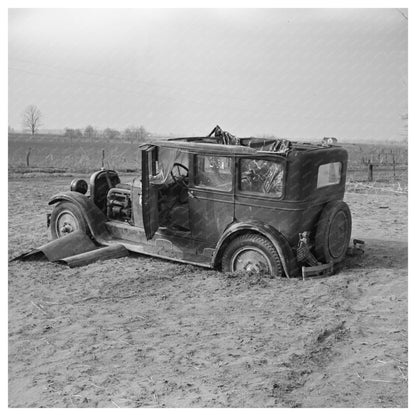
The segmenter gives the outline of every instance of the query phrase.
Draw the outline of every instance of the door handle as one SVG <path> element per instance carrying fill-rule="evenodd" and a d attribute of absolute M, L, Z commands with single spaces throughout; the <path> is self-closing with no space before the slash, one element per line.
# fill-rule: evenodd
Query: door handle
<path fill-rule="evenodd" d="M 194 193 L 194 191 L 190 190 L 188 190 L 188 195 L 190 198 L 194 198 L 197 199 L 197 197 Z"/>

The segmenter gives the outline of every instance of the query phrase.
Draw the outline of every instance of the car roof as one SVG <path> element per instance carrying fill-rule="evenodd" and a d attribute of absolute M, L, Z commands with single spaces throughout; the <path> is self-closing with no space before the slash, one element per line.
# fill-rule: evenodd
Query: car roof
<path fill-rule="evenodd" d="M 192 141 L 172 139 L 166 140 L 158 140 L 152 143 L 157 146 L 174 149 L 178 149 L 193 152 L 191 153 L 205 152 L 217 154 L 231 154 L 236 155 L 240 154 L 244 155 L 257 153 L 256 149 L 247 146 L 235 145 L 227 145 L 215 143 L 208 143 Z"/>
<path fill-rule="evenodd" d="M 205 153 L 231 155 L 276 155 L 285 157 L 294 151 L 303 153 L 317 150 L 321 150 L 333 148 L 342 148 L 338 145 L 333 145 L 327 146 L 319 144 L 304 142 L 289 141 L 285 139 L 256 138 L 252 137 L 239 139 L 240 144 L 225 144 L 217 143 L 214 137 L 190 137 L 188 138 L 160 139 L 141 146 L 152 145 L 165 148 L 176 149 L 193 153 Z M 274 143 L 283 141 L 288 142 L 290 147 L 282 151 L 267 150 L 267 146 Z"/>

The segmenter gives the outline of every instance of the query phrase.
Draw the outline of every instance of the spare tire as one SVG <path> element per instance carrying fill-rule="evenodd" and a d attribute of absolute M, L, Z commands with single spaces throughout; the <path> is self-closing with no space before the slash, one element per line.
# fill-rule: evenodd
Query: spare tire
<path fill-rule="evenodd" d="M 333 262 L 335 264 L 343 261 L 345 257 L 350 241 L 352 224 L 351 213 L 347 204 L 343 201 L 333 201 L 325 205 L 318 221 L 315 236 L 315 253 L 318 260 L 325 263 Z"/>

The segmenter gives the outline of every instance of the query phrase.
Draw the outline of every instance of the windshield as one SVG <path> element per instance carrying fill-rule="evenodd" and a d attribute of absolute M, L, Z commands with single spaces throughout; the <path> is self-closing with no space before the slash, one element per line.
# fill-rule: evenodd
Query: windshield
<path fill-rule="evenodd" d="M 173 179 L 171 173 L 173 167 L 176 162 L 188 168 L 189 166 L 189 160 L 188 153 L 184 152 L 179 149 L 174 149 L 159 147 L 158 150 L 158 159 L 156 162 L 156 174 L 149 178 L 150 183 L 154 185 L 158 185 L 169 184 L 173 182 Z"/>

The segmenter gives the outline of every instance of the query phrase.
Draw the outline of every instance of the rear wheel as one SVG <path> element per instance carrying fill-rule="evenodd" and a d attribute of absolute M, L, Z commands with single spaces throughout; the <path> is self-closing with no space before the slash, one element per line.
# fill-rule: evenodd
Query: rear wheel
<path fill-rule="evenodd" d="M 282 276 L 282 265 L 278 254 L 272 243 L 265 237 L 255 234 L 245 234 L 235 238 L 227 247 L 224 252 L 222 259 L 222 270 L 226 272 L 249 272 L 270 274 L 276 276 Z"/>
<path fill-rule="evenodd" d="M 315 238 L 315 252 L 318 259 L 322 262 L 328 263 L 332 261 L 335 264 L 344 260 L 348 248 L 351 235 L 352 222 L 350 210 L 347 204 L 343 201 L 334 201 L 327 204 L 324 208 L 318 222 Z"/>
<path fill-rule="evenodd" d="M 62 237 L 76 231 L 80 230 L 86 232 L 87 228 L 87 225 L 83 216 L 79 208 L 74 204 L 70 202 L 61 202 L 55 206 L 52 212 L 51 217 L 50 223 L 52 238 L 55 239 Z"/>

